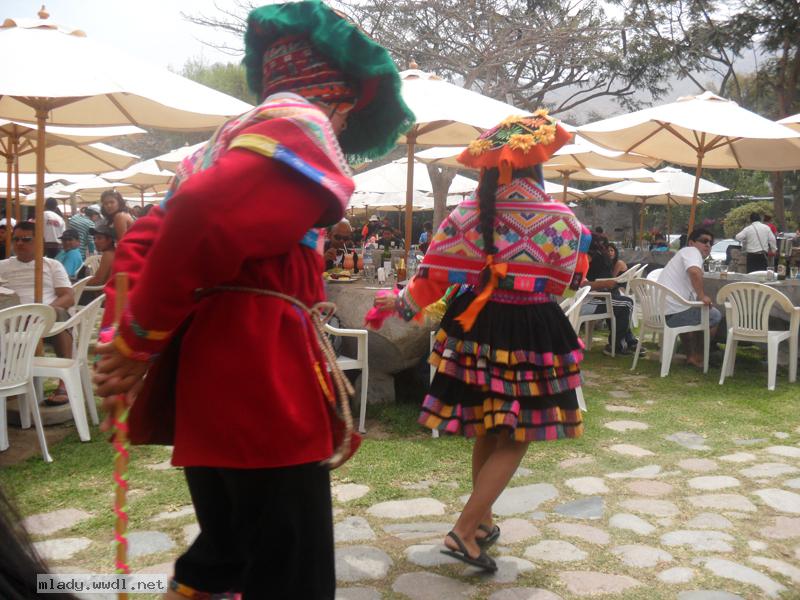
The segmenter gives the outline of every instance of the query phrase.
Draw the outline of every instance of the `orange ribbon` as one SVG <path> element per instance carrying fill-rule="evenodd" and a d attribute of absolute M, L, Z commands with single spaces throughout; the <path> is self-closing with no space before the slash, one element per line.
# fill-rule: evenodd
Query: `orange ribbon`
<path fill-rule="evenodd" d="M 504 278 L 508 270 L 508 263 L 503 263 L 495 264 L 493 260 L 493 255 L 488 255 L 486 261 L 486 267 L 490 272 L 490 279 L 486 285 L 470 304 L 456 319 L 462 326 L 465 332 L 470 331 L 478 315 L 488 301 L 493 291 L 497 288 L 499 279 Z"/>

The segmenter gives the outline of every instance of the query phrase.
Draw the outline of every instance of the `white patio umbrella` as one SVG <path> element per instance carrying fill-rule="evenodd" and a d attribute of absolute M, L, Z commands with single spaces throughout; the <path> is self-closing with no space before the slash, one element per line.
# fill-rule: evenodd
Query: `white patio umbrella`
<path fill-rule="evenodd" d="M 205 141 L 191 146 L 188 145 L 175 149 L 169 152 L 156 157 L 154 159 L 158 167 L 163 170 L 170 171 L 174 173 L 177 167 L 182 161 L 207 143 Z"/>
<path fill-rule="evenodd" d="M 427 164 L 432 164 L 466 170 L 473 170 L 457 162 L 454 158 L 462 152 L 465 147 L 436 147 L 420 151 L 416 153 L 415 157 L 417 161 Z M 580 190 L 565 186 L 561 186 L 545 180 L 545 191 L 552 196 L 563 201 L 566 196 L 566 201 L 584 198 L 583 194 Z M 473 189 L 477 188 L 477 182 L 471 180 Z M 642 175 L 638 171 L 637 174 Z"/>
<path fill-rule="evenodd" d="M 790 128 L 794 131 L 800 132 L 800 113 L 793 115 L 777 121 L 778 123 Z"/>
<path fill-rule="evenodd" d="M 562 180 L 565 191 L 570 179 L 579 174 L 586 173 L 588 169 L 619 170 L 629 170 L 633 168 L 656 167 L 663 161 L 637 154 L 610 150 L 596 145 L 576 134 L 574 143 L 565 145 L 553 154 L 551 158 L 543 164 L 543 169 L 547 172 L 556 172 Z"/>
<path fill-rule="evenodd" d="M 356 187 L 356 192 L 371 192 L 384 194 L 388 193 L 407 194 L 406 179 L 409 167 L 407 158 L 401 158 L 379 167 L 364 171 L 354 176 Z M 425 164 L 414 159 L 412 171 L 414 181 L 412 191 L 427 193 L 433 193 L 433 187 Z M 449 189 L 449 193 L 469 193 L 476 188 L 477 182 L 466 177 L 457 175 L 453 180 Z"/>
<path fill-rule="evenodd" d="M 250 105 L 162 69 L 154 67 L 89 38 L 80 30 L 59 26 L 47 20 L 49 14 L 42 9 L 38 19 L 6 19 L 0 27 L 0 81 L 0 118 L 37 124 L 37 159 L 40 164 L 37 181 L 38 198 L 42 199 L 44 184 L 45 123 L 67 126 L 86 125 L 106 126 L 129 125 L 177 130 L 211 130 L 226 119 L 250 109 Z M 41 300 L 43 229 L 36 227 L 36 257 L 35 300 Z M 43 222 L 43 206 L 36 204 L 36 221 Z"/>
<path fill-rule="evenodd" d="M 668 229 L 671 229 L 671 206 L 676 205 L 685 205 L 694 206 L 696 194 L 704 194 L 721 192 L 729 189 L 700 178 L 695 194 L 695 178 L 677 169 L 667 168 L 653 173 L 655 178 L 661 177 L 660 181 L 649 182 L 633 181 L 623 181 L 583 191 L 587 197 L 622 202 L 635 202 L 640 203 L 640 233 L 639 240 L 641 245 L 644 225 L 644 205 L 666 205 L 668 209 Z"/>
<path fill-rule="evenodd" d="M 142 129 L 130 126 L 99 128 L 52 127 L 45 128 L 45 143 L 48 149 L 44 169 L 48 172 L 77 173 L 98 173 L 125 168 L 137 159 L 136 155 L 99 143 L 98 140 L 114 136 L 144 133 Z M 7 175 L 7 189 L 12 190 L 12 176 L 16 174 L 17 186 L 19 188 L 19 173 L 36 173 L 36 146 L 38 135 L 35 126 L 0 119 L 0 156 L 5 158 L 5 168 Z M 12 193 L 6 193 L 6 215 L 12 215 Z M 6 233 L 6 252 L 10 256 L 12 231 L 8 229 Z M 17 218 L 19 221 L 19 192 L 13 194 L 17 203 Z"/>
<path fill-rule="evenodd" d="M 103 178 L 115 185 L 124 184 L 138 190 L 140 194 L 141 205 L 144 206 L 144 193 L 149 190 L 154 191 L 163 191 L 167 187 L 173 176 L 172 172 L 159 168 L 155 159 L 149 159 L 135 164 L 122 171 L 110 173 L 106 173 Z"/>
<path fill-rule="evenodd" d="M 107 190 L 115 190 L 128 199 L 133 200 L 140 200 L 144 196 L 166 192 L 169 187 L 167 183 L 152 184 L 146 186 L 140 185 L 135 185 L 114 181 L 110 181 L 100 176 L 81 181 L 62 187 L 61 191 L 69 194 L 78 193 L 83 200 L 95 202 L 99 199 L 103 192 Z"/>
<path fill-rule="evenodd" d="M 408 144 L 408 165 L 413 159 L 416 146 L 464 146 L 484 131 L 496 125 L 511 115 L 521 115 L 530 112 L 449 83 L 435 75 L 419 70 L 413 62 L 410 69 L 400 73 L 403 99 L 416 116 L 416 124 L 398 142 Z M 407 204 L 406 237 L 411 237 L 411 216 L 414 173 L 409 167 L 407 175 L 408 200 Z M 567 130 L 575 130 L 567 125 Z"/>
<path fill-rule="evenodd" d="M 699 184 L 702 167 L 717 168 L 741 168 L 771 171 L 800 169 L 800 134 L 762 117 L 710 92 L 699 95 L 680 98 L 675 102 L 638 111 L 579 127 L 580 135 L 609 148 L 652 156 L 673 163 L 695 167 L 696 188 Z M 694 227 L 696 207 L 694 201 L 690 214 L 689 231 Z M 692 196 L 696 201 L 697 189 Z"/>
<path fill-rule="evenodd" d="M 620 170 L 609 170 L 588 168 L 575 171 L 569 174 L 570 180 L 586 181 L 605 182 L 628 180 L 649 181 L 655 181 L 653 171 L 644 168 Z M 558 169 L 552 170 L 545 165 L 543 171 L 545 178 L 551 178 L 562 177 Z"/>

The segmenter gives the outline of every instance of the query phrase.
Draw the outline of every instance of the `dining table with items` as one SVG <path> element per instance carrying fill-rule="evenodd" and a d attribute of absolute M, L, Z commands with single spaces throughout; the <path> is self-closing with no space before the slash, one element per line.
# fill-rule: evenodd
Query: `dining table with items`
<path fill-rule="evenodd" d="M 337 306 L 333 325 L 348 329 L 365 329 L 365 316 L 372 307 L 377 293 L 383 290 L 391 290 L 397 285 L 402 287 L 407 278 L 413 275 L 405 265 L 405 250 L 393 250 L 386 254 L 382 249 L 367 249 L 345 264 L 357 268 L 334 268 L 324 273 L 327 299 Z M 435 324 L 406 323 L 400 319 L 388 319 L 379 331 L 369 330 L 368 337 L 369 380 L 368 393 L 369 403 L 393 402 L 395 398 L 394 375 L 404 370 L 415 366 L 428 355 L 430 344 L 430 333 Z M 342 338 L 340 352 L 346 356 L 354 356 L 354 339 Z"/>

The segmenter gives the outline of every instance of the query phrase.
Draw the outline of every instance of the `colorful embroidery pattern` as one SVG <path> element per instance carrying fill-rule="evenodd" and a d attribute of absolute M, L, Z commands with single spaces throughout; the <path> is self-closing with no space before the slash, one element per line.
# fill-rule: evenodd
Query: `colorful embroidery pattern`
<path fill-rule="evenodd" d="M 585 229 L 566 206 L 551 199 L 533 179 L 519 177 L 506 185 L 498 187 L 497 196 L 494 240 L 499 252 L 494 257 L 495 263 L 508 263 L 508 275 L 499 281 L 498 288 L 561 295 L 570 283 L 578 261 L 578 255 L 587 239 Z M 476 284 L 485 259 L 477 199 L 474 195 L 451 212 L 434 237 L 420 269 L 420 276 L 452 283 Z"/>

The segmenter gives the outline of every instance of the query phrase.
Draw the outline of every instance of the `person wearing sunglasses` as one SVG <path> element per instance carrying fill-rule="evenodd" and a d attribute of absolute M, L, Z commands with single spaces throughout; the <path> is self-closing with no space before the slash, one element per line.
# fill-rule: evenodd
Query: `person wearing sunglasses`
<path fill-rule="evenodd" d="M 696 228 L 689 234 L 687 244 L 672 257 L 659 276 L 658 282 L 673 290 L 686 300 L 694 301 L 700 300 L 710 307 L 709 314 L 710 337 L 713 340 L 722 317 L 721 312 L 712 305 L 712 300 L 703 290 L 703 262 L 709 256 L 714 239 L 712 233 L 704 228 Z M 665 319 L 670 328 L 700 324 L 701 315 L 700 307 L 688 308 L 667 296 L 665 303 Z M 702 332 L 691 332 L 680 336 L 682 343 L 686 349 L 687 364 L 703 369 L 703 361 Z"/>
<path fill-rule="evenodd" d="M 0 260 L 0 278 L 6 280 L 5 286 L 13 290 L 18 295 L 21 304 L 34 303 L 35 259 L 34 241 L 35 224 L 31 222 L 21 222 L 13 228 L 12 239 L 12 249 L 15 255 L 5 260 Z M 69 277 L 62 263 L 52 258 L 43 257 L 42 292 L 42 303 L 50 305 L 55 309 L 58 321 L 65 321 L 70 317 L 66 310 L 74 304 L 74 295 Z M 48 339 L 53 344 L 56 355 L 61 358 L 72 358 L 72 338 L 69 332 L 64 331 Z M 44 402 L 49 405 L 60 405 L 68 403 L 68 399 L 63 382 L 60 382 L 57 391 Z"/>
<path fill-rule="evenodd" d="M 341 266 L 342 260 L 344 254 L 353 250 L 353 231 L 348 221 L 343 219 L 332 227 L 329 238 L 325 243 L 325 249 L 324 253 L 325 263 L 325 270 L 329 270 L 337 266 Z"/>

